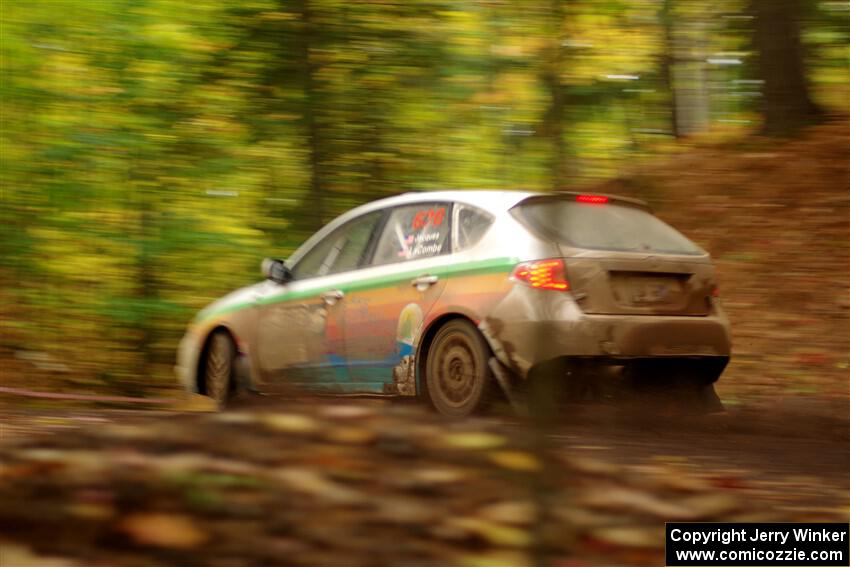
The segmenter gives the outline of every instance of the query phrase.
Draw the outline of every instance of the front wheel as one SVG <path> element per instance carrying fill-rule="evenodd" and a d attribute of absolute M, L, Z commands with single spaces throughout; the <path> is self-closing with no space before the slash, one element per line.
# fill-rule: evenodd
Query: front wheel
<path fill-rule="evenodd" d="M 449 322 L 439 329 L 428 351 L 425 367 L 427 390 L 432 403 L 439 412 L 447 416 L 458 417 L 466 416 L 482 408 L 488 399 L 493 382 L 491 371 L 488 365 L 489 348 L 484 339 L 475 327 L 466 320 L 457 319 Z"/>
<path fill-rule="evenodd" d="M 207 352 L 204 370 L 204 379 L 205 393 L 216 402 L 219 409 L 225 408 L 231 396 L 234 384 L 233 378 L 236 349 L 232 339 L 226 332 L 218 331 L 211 337 Z"/>

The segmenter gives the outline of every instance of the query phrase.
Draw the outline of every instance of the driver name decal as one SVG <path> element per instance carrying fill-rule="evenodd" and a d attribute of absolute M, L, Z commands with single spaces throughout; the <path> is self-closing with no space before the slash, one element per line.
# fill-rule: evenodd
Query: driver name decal
<path fill-rule="evenodd" d="M 422 256 L 430 256 L 438 254 L 442 247 L 442 242 L 440 242 L 440 234 L 437 232 L 432 232 L 430 233 L 420 233 L 415 237 L 413 246 L 410 251 L 409 258 L 414 258 Z"/>

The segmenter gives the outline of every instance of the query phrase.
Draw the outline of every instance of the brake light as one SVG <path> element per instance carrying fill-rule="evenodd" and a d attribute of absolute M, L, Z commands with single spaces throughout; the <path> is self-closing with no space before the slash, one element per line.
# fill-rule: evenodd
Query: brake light
<path fill-rule="evenodd" d="M 719 289 L 719 287 L 715 284 L 714 283 L 711 287 L 711 296 L 716 298 L 720 296 Z"/>
<path fill-rule="evenodd" d="M 576 201 L 581 203 L 590 204 L 605 204 L 609 202 L 609 197 L 603 195 L 581 194 L 576 197 Z"/>
<path fill-rule="evenodd" d="M 512 273 L 512 277 L 516 280 L 524 283 L 532 287 L 540 289 L 564 291 L 569 290 L 569 284 L 566 278 L 563 260 L 559 259 L 548 259 L 539 261 L 525 262 L 517 265 Z"/>

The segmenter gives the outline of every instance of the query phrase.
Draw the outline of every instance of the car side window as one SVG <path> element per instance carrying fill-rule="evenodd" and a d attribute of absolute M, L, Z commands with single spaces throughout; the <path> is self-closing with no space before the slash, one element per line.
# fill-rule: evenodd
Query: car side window
<path fill-rule="evenodd" d="M 292 270 L 294 275 L 295 279 L 305 279 L 348 271 L 357 268 L 363 260 L 370 241 L 383 213 L 377 210 L 350 221 L 336 230 L 316 245 L 299 260 Z"/>
<path fill-rule="evenodd" d="M 418 203 L 413 205 L 403 206 L 392 210 L 378 242 L 372 263 L 376 265 L 394 263 L 409 260 L 436 256 L 449 252 L 450 219 L 451 207 L 449 203 Z"/>
<path fill-rule="evenodd" d="M 454 208 L 455 212 L 455 219 L 454 224 L 455 236 L 454 240 L 455 246 L 455 250 L 462 250 L 478 243 L 492 224 L 495 219 L 491 215 L 474 207 L 468 205 L 456 204 Z"/>
<path fill-rule="evenodd" d="M 365 215 L 361 222 L 353 221 L 351 229 L 346 233 L 340 244 L 338 256 L 331 268 L 331 273 L 339 273 L 355 269 L 362 263 L 373 234 L 383 214 L 382 210 Z"/>

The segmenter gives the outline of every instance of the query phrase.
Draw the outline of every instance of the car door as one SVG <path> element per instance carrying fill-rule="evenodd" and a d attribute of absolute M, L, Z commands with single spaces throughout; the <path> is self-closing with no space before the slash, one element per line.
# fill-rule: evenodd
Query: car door
<path fill-rule="evenodd" d="M 445 287 L 438 274 L 440 266 L 450 262 L 451 203 L 429 202 L 396 207 L 390 210 L 376 243 L 370 264 L 359 271 L 357 282 L 345 296 L 345 348 L 351 380 L 361 391 L 379 393 L 410 395 L 416 394 L 412 369 L 414 340 L 420 330 L 425 317 Z"/>
<path fill-rule="evenodd" d="M 292 269 L 294 280 L 282 285 L 269 282 L 272 287 L 259 301 L 261 305 L 258 334 L 258 359 L 263 372 L 269 381 L 320 390 L 349 391 L 350 383 L 344 348 L 344 311 L 345 289 L 364 260 L 367 250 L 382 217 L 382 212 L 371 212 L 349 221 L 318 242 L 296 262 Z"/>

